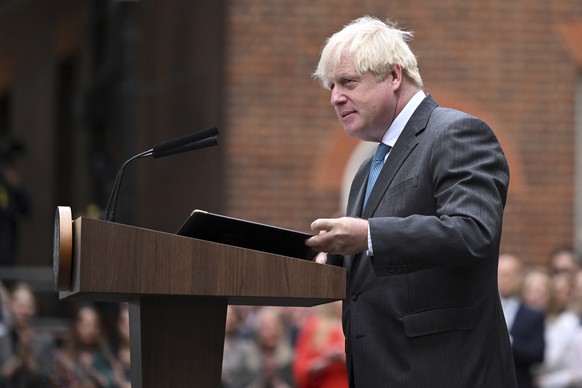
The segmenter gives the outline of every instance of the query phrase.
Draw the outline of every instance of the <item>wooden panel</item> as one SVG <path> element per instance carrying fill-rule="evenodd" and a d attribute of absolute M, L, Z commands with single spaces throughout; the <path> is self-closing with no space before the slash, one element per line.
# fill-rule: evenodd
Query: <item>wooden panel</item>
<path fill-rule="evenodd" d="M 172 387 L 176 388 L 205 387 L 220 387 L 220 383 L 224 338 L 226 311 L 226 298 L 147 297 L 141 297 L 139 301 L 130 303 L 131 363 L 132 387 L 145 388 Z"/>

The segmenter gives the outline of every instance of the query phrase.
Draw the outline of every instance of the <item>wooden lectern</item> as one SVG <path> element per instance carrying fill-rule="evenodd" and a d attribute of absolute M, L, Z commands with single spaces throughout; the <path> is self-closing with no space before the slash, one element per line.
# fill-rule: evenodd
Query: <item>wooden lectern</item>
<path fill-rule="evenodd" d="M 55 222 L 55 285 L 61 290 L 60 299 L 75 298 L 104 301 L 126 301 L 130 302 L 131 358 L 132 387 L 136 388 L 185 387 L 220 387 L 226 311 L 227 304 L 290 306 L 312 306 L 345 298 L 346 273 L 344 269 L 312 262 L 135 227 L 81 217 L 72 222 L 58 213 Z"/>

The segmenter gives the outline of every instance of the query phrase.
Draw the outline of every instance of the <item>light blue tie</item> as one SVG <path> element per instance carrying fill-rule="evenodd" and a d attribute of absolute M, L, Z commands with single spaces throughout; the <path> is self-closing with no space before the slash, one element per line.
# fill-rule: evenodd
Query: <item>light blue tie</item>
<path fill-rule="evenodd" d="M 389 151 L 390 151 L 391 147 L 383 143 L 379 143 L 372 161 L 369 175 L 367 187 L 364 199 L 364 206 L 365 206 L 369 197 L 371 191 L 382 169 L 384 162 L 384 160 Z"/>

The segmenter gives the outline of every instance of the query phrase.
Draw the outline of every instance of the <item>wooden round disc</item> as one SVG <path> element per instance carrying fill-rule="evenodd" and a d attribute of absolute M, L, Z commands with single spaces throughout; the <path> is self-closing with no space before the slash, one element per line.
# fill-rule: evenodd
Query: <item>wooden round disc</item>
<path fill-rule="evenodd" d="M 71 285 L 72 273 L 73 247 L 73 228 L 72 215 L 70 207 L 59 206 L 56 211 L 54 223 L 53 248 L 53 268 L 55 289 L 58 291 L 65 291 L 70 290 Z"/>

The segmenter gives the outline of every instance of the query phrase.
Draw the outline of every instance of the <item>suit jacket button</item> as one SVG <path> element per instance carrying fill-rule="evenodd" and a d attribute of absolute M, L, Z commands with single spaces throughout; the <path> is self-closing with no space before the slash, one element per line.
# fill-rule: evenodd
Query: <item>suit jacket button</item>
<path fill-rule="evenodd" d="M 354 291 L 353 293 L 352 291 L 351 298 L 354 302 L 355 301 L 358 299 L 359 293 L 357 291 Z"/>

